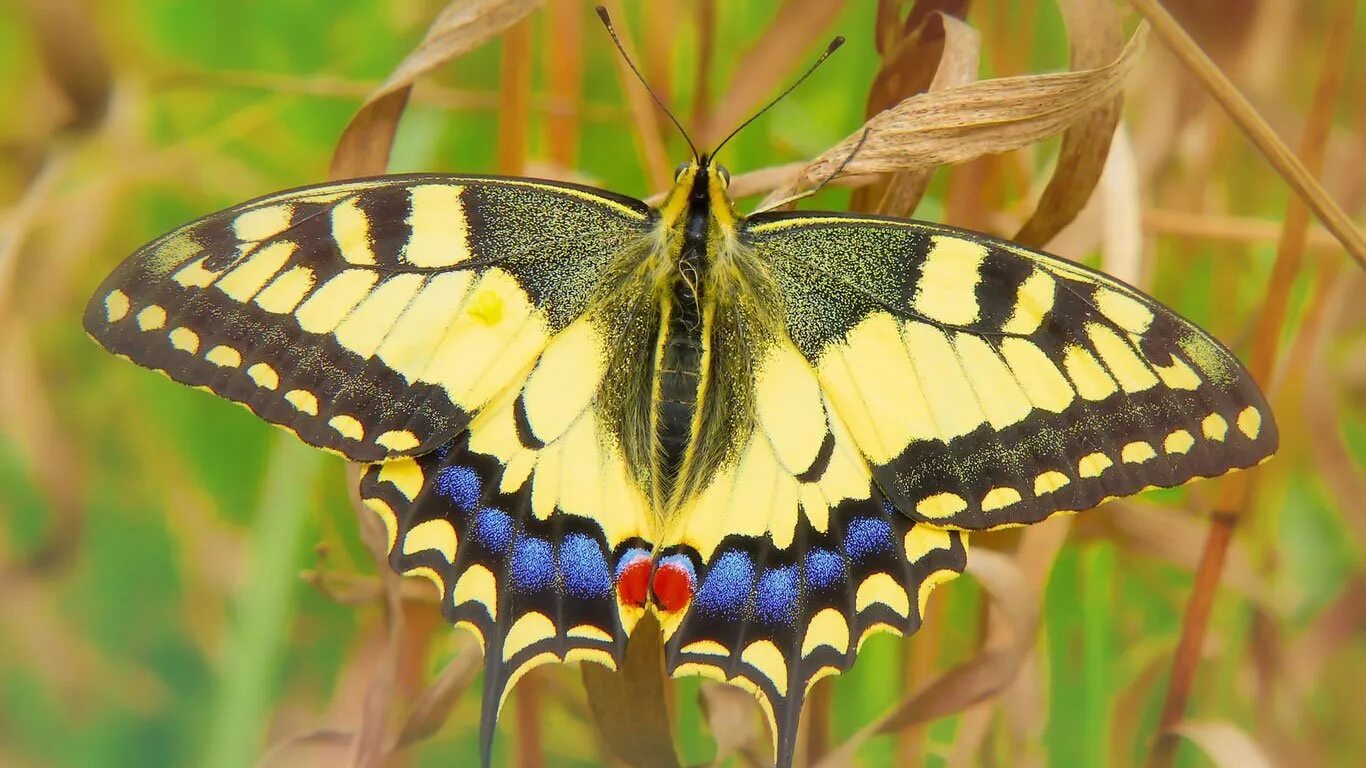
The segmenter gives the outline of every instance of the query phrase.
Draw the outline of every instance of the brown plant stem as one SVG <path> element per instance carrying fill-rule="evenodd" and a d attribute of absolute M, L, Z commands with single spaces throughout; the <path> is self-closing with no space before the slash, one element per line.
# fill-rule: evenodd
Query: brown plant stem
<path fill-rule="evenodd" d="M 520 768 L 544 768 L 545 764 L 540 728 L 540 686 L 536 675 L 530 674 L 520 680 L 515 692 L 516 705 L 517 727 L 516 765 Z"/>
<path fill-rule="evenodd" d="M 1366 241 L 1345 213 L 1316 180 L 1315 176 L 1285 144 L 1237 88 L 1161 4 L 1160 0 L 1129 0 L 1135 9 L 1149 21 L 1155 33 L 1171 50 L 1219 103 L 1243 132 L 1360 265 L 1366 269 Z M 1334 37 L 1342 33 L 1341 29 L 1333 28 Z"/>
<path fill-rule="evenodd" d="M 830 750 L 832 721 L 831 712 L 833 701 L 833 679 L 827 678 L 814 683 L 808 695 L 806 703 L 807 715 L 805 726 L 805 735 L 806 765 L 814 765 Z"/>
<path fill-rule="evenodd" d="M 1224 480 L 1196 574 L 1194 589 L 1185 614 L 1159 726 L 1159 736 L 1148 763 L 1151 768 L 1167 768 L 1174 761 L 1178 737 L 1174 731 L 1184 717 L 1225 558 L 1234 528 L 1250 502 L 1254 476 L 1240 472 Z M 1249 363 L 1250 374 L 1265 387 L 1269 386 L 1278 341 L 1294 280 L 1303 262 L 1310 224 L 1308 206 L 1315 203 L 1307 194 L 1304 200 L 1292 197 L 1283 226 L 1264 310 L 1259 316 Z M 1314 179 L 1324 164 L 1334 105 L 1340 92 L 1351 39 L 1356 0 L 1336 0 L 1322 66 L 1301 141 L 1302 166 L 1296 159 L 1296 166 L 1308 176 L 1308 187 L 1323 192 Z M 1196 47 L 1195 51 L 1215 74 L 1219 72 Z M 1167 39 L 1157 19 L 1149 16 L 1155 29 Z M 1136 6 L 1154 4 L 1151 0 L 1132 0 Z M 1229 92 L 1241 99 L 1225 80 Z M 1325 217 L 1324 223 L 1332 230 L 1332 224 Z"/>

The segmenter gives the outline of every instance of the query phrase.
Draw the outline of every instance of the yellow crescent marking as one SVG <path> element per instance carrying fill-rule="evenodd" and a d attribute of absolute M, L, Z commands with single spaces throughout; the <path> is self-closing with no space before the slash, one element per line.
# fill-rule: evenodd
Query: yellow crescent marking
<path fill-rule="evenodd" d="M 259 386 L 270 390 L 274 390 L 278 388 L 280 380 L 278 374 L 273 367 L 265 363 L 257 363 L 248 368 L 247 373 L 250 378 Z"/>
<path fill-rule="evenodd" d="M 171 331 L 169 335 L 169 339 L 172 346 L 177 349 L 193 354 L 198 351 L 200 342 L 199 336 L 193 331 L 184 327 L 180 327 Z"/>
<path fill-rule="evenodd" d="M 815 615 L 809 623 L 803 641 L 801 653 L 803 658 L 812 654 L 818 647 L 827 646 L 842 654 L 847 652 L 850 640 L 849 626 L 844 616 L 835 608 L 826 608 Z"/>
<path fill-rule="evenodd" d="M 130 301 L 128 296 L 123 291 L 116 289 L 108 294 L 105 298 L 105 303 L 107 321 L 111 323 L 119 320 L 126 316 L 130 308 Z"/>
<path fill-rule="evenodd" d="M 144 331 L 159 329 L 164 326 L 167 316 L 165 309 L 158 305 L 152 304 L 142 309 L 136 316 L 136 321 L 140 329 Z"/>
<path fill-rule="evenodd" d="M 555 637 L 556 629 L 552 620 L 543 613 L 532 611 L 519 618 L 508 631 L 504 641 L 503 654 L 503 661 L 507 662 L 517 653 L 543 640 Z"/>
<path fill-rule="evenodd" d="M 1169 454 L 1185 454 L 1194 446 L 1194 439 L 1190 432 L 1183 430 L 1175 430 L 1165 437 L 1164 444 L 1164 450 Z"/>
<path fill-rule="evenodd" d="M 1250 439 L 1254 439 L 1259 435 L 1262 418 L 1258 409 L 1252 406 L 1248 406 L 1239 413 L 1236 422 L 1239 430 Z"/>
<path fill-rule="evenodd" d="M 355 418 L 349 415 L 339 414 L 331 418 L 327 424 L 344 437 L 359 441 L 363 439 L 364 431 L 363 425 Z"/>
<path fill-rule="evenodd" d="M 1051 470 L 1040 473 L 1034 480 L 1034 492 L 1036 496 L 1050 493 L 1068 485 L 1070 481 L 1067 475 L 1057 471 Z"/>
<path fill-rule="evenodd" d="M 1096 452 L 1085 456 L 1080 459 L 1077 466 L 1079 475 L 1084 478 L 1092 478 L 1099 477 L 1102 472 L 1113 465 L 1113 461 L 1103 453 Z"/>
<path fill-rule="evenodd" d="M 916 505 L 916 512 L 924 517 L 931 519 L 942 519 L 961 513 L 967 508 L 966 502 L 962 497 L 952 493 L 945 492 L 933 495 L 920 500 Z"/>
<path fill-rule="evenodd" d="M 1143 463 L 1156 457 L 1156 453 L 1153 448 L 1149 443 L 1142 441 L 1136 441 L 1125 444 L 1121 450 L 1121 460 L 1127 463 Z"/>
<path fill-rule="evenodd" d="M 989 490 L 983 498 L 981 506 L 983 511 L 992 511 L 1010 506 L 1021 501 L 1022 497 L 1016 489 L 1009 487 L 997 487 Z"/>
<path fill-rule="evenodd" d="M 313 416 L 316 416 L 318 412 L 318 400 L 314 394 L 305 390 L 300 389 L 291 390 L 284 395 L 285 399 L 298 410 Z"/>
<path fill-rule="evenodd" d="M 1203 434 L 1209 439 L 1213 441 L 1223 441 L 1227 432 L 1228 425 L 1224 418 L 1218 414 L 1210 414 L 1203 419 L 1201 425 Z"/>

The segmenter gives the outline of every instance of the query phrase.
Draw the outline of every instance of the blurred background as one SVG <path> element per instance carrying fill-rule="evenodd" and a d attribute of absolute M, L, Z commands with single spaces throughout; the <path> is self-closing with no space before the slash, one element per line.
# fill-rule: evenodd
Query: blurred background
<path fill-rule="evenodd" d="M 270 191 L 324 180 L 337 138 L 362 102 L 417 45 L 444 4 L 437 1 L 23 0 L 0 4 L 0 414 L 0 766 L 469 765 L 477 753 L 478 647 L 441 623 L 429 584 L 382 578 L 361 534 L 343 461 L 299 447 L 239 408 L 108 356 L 83 335 L 79 317 L 89 293 L 115 265 L 145 241 L 195 217 Z M 1366 278 L 1316 220 L 1297 238 L 1290 189 L 1158 39 L 1150 39 L 1128 81 L 1123 118 L 1091 201 L 1048 249 L 1126 278 L 1205 326 L 1246 359 L 1257 343 L 1269 350 L 1266 386 L 1283 431 L 1281 453 L 1252 477 L 1203 640 L 1178 765 L 1359 765 L 1366 748 L 1360 705 L 1366 655 Z M 1140 497 L 1027 530 L 974 537 L 974 547 L 1008 555 L 1008 579 L 991 585 L 967 576 L 935 592 L 925 628 L 911 640 L 874 636 L 850 672 L 812 693 L 805 759 L 813 764 L 872 723 L 887 732 L 849 745 L 821 765 L 1139 765 L 1156 735 L 1182 619 L 1221 486 L 1209 482 Z M 908 14 L 949 11 L 977 31 L 980 79 L 1068 69 L 1076 43 L 1055 0 L 929 2 L 652 0 L 611 5 L 649 80 L 703 143 L 716 139 L 798 73 L 836 32 L 849 42 L 822 70 L 730 145 L 722 159 L 736 174 L 809 159 L 858 129 L 870 111 L 927 85 L 896 84 L 893 45 Z M 578 180 L 643 197 L 661 190 L 685 147 L 649 110 L 633 106 L 614 51 L 585 1 L 547 0 L 507 31 L 420 79 L 398 130 L 390 170 L 498 172 Z M 1248 96 L 1271 128 L 1300 153 L 1355 222 L 1366 220 L 1366 21 L 1349 0 L 1168 0 L 1167 7 Z M 914 216 L 1010 236 L 1030 217 L 1060 152 L 1057 138 L 936 171 Z M 514 692 L 504 713 L 494 762 L 522 766 L 610 763 L 575 667 L 538 668 Z M 768 736 L 747 697 L 692 679 L 674 683 L 668 697 L 681 762 L 747 764 L 767 760 Z M 867 207 L 846 188 L 830 187 L 801 207 Z M 1116 4 L 1126 37 L 1138 16 Z M 957 684 L 924 692 L 947 672 Z"/>

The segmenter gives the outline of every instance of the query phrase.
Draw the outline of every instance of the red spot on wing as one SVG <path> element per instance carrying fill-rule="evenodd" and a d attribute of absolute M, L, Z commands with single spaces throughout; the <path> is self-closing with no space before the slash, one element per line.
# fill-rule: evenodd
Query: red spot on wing
<path fill-rule="evenodd" d="M 674 612 L 684 609 L 692 596 L 694 587 L 692 578 L 686 569 L 676 563 L 663 563 L 655 571 L 652 586 L 656 603 L 666 611 Z"/>
<path fill-rule="evenodd" d="M 643 608 L 647 600 L 652 564 L 648 556 L 641 556 L 622 567 L 619 574 L 617 587 L 620 600 L 624 603 Z"/>

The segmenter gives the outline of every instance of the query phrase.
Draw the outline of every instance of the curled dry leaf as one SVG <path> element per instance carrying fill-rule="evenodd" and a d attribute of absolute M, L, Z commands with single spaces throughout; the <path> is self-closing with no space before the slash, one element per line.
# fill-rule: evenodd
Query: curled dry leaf
<path fill-rule="evenodd" d="M 945 13 L 936 12 L 925 19 L 921 27 L 920 37 L 930 36 L 933 30 L 938 30 L 938 47 L 941 53 L 927 88 L 928 92 L 936 92 L 975 81 L 980 64 L 980 37 L 975 29 L 959 19 Z M 864 210 L 869 202 L 875 204 L 874 212 L 907 217 L 914 211 L 929 184 L 933 167 L 894 173 L 883 187 L 876 186 L 856 193 L 854 202 Z M 859 195 L 868 193 L 866 202 L 859 199 Z"/>
<path fill-rule="evenodd" d="M 840 768 L 854 763 L 854 756 L 860 746 L 871 737 L 961 711 L 998 694 L 1011 684 L 1034 642 L 1039 622 L 1039 599 L 1019 565 L 1010 557 L 994 551 L 978 547 L 971 550 L 966 569 L 981 585 L 988 595 L 993 611 L 1004 617 L 1008 633 L 991 632 L 992 637 L 1005 637 L 1004 641 L 991 643 L 979 654 L 948 671 L 903 700 L 889 711 L 867 725 L 818 763 L 817 768 Z"/>
<path fill-rule="evenodd" d="M 761 722 L 760 712 L 756 699 L 747 692 L 734 686 L 717 682 L 705 681 L 698 690 L 699 705 L 703 711 L 707 725 L 716 742 L 716 753 L 711 765 L 721 765 L 729 756 L 741 754 L 752 764 L 761 765 L 771 760 L 767 734 Z"/>
<path fill-rule="evenodd" d="M 901 13 L 902 4 L 891 0 L 878 0 L 875 40 L 881 65 L 869 89 L 865 119 L 875 116 L 906 98 L 928 90 L 948 54 L 946 19 L 961 20 L 965 16 L 968 3 L 964 0 L 920 0 L 911 5 L 903 20 Z M 851 198 L 850 210 L 877 213 L 881 202 L 894 178 L 884 178 L 869 186 L 856 191 Z M 977 62 L 974 56 L 972 73 L 959 82 L 975 80 Z"/>
<path fill-rule="evenodd" d="M 808 164 L 786 184 L 769 195 L 761 209 L 833 177 L 888 173 L 962 162 L 983 155 L 1012 151 L 1056 134 L 1081 119 L 1117 95 L 1142 46 L 1146 28 L 1140 27 L 1118 58 L 1105 66 L 1087 70 L 986 80 L 914 96 L 869 120 L 864 126 Z"/>
<path fill-rule="evenodd" d="M 1225 721 L 1186 721 L 1175 726 L 1171 731 L 1186 738 L 1195 744 L 1220 768 L 1272 768 L 1272 763 L 1266 753 L 1244 730 L 1233 724 Z"/>
<path fill-rule="evenodd" d="M 711 145 L 761 106 L 762 102 L 786 82 L 797 65 L 801 63 L 843 11 L 847 0 L 785 0 L 772 21 L 754 44 L 743 53 L 732 70 L 732 78 L 725 89 L 722 99 L 709 116 L 707 124 L 700 127 L 698 139 L 705 145 Z"/>
<path fill-rule="evenodd" d="M 440 12 L 422 41 L 366 100 L 343 132 L 332 159 L 331 175 L 334 179 L 384 173 L 399 120 L 414 82 L 429 71 L 493 38 L 523 18 L 540 5 L 543 0 L 453 0 Z"/>
<path fill-rule="evenodd" d="M 593 718 L 602 737 L 602 742 L 610 754 L 627 765 L 647 765 L 653 768 L 678 768 L 680 764 L 674 745 L 664 669 L 662 637 L 658 622 L 648 612 L 634 629 L 628 642 L 626 657 L 620 668 L 614 671 L 596 663 L 586 663 L 581 666 L 583 681 Z"/>
<path fill-rule="evenodd" d="M 1042 247 L 1081 211 L 1100 178 L 1122 108 L 1122 96 L 1116 93 L 1064 132 L 1059 156 L 1051 178 L 1034 212 L 1013 238 L 1025 245 Z M 1067 27 L 1073 70 L 1101 67 L 1119 55 L 1124 44 L 1118 11 L 1111 0 L 1058 0 Z"/>

